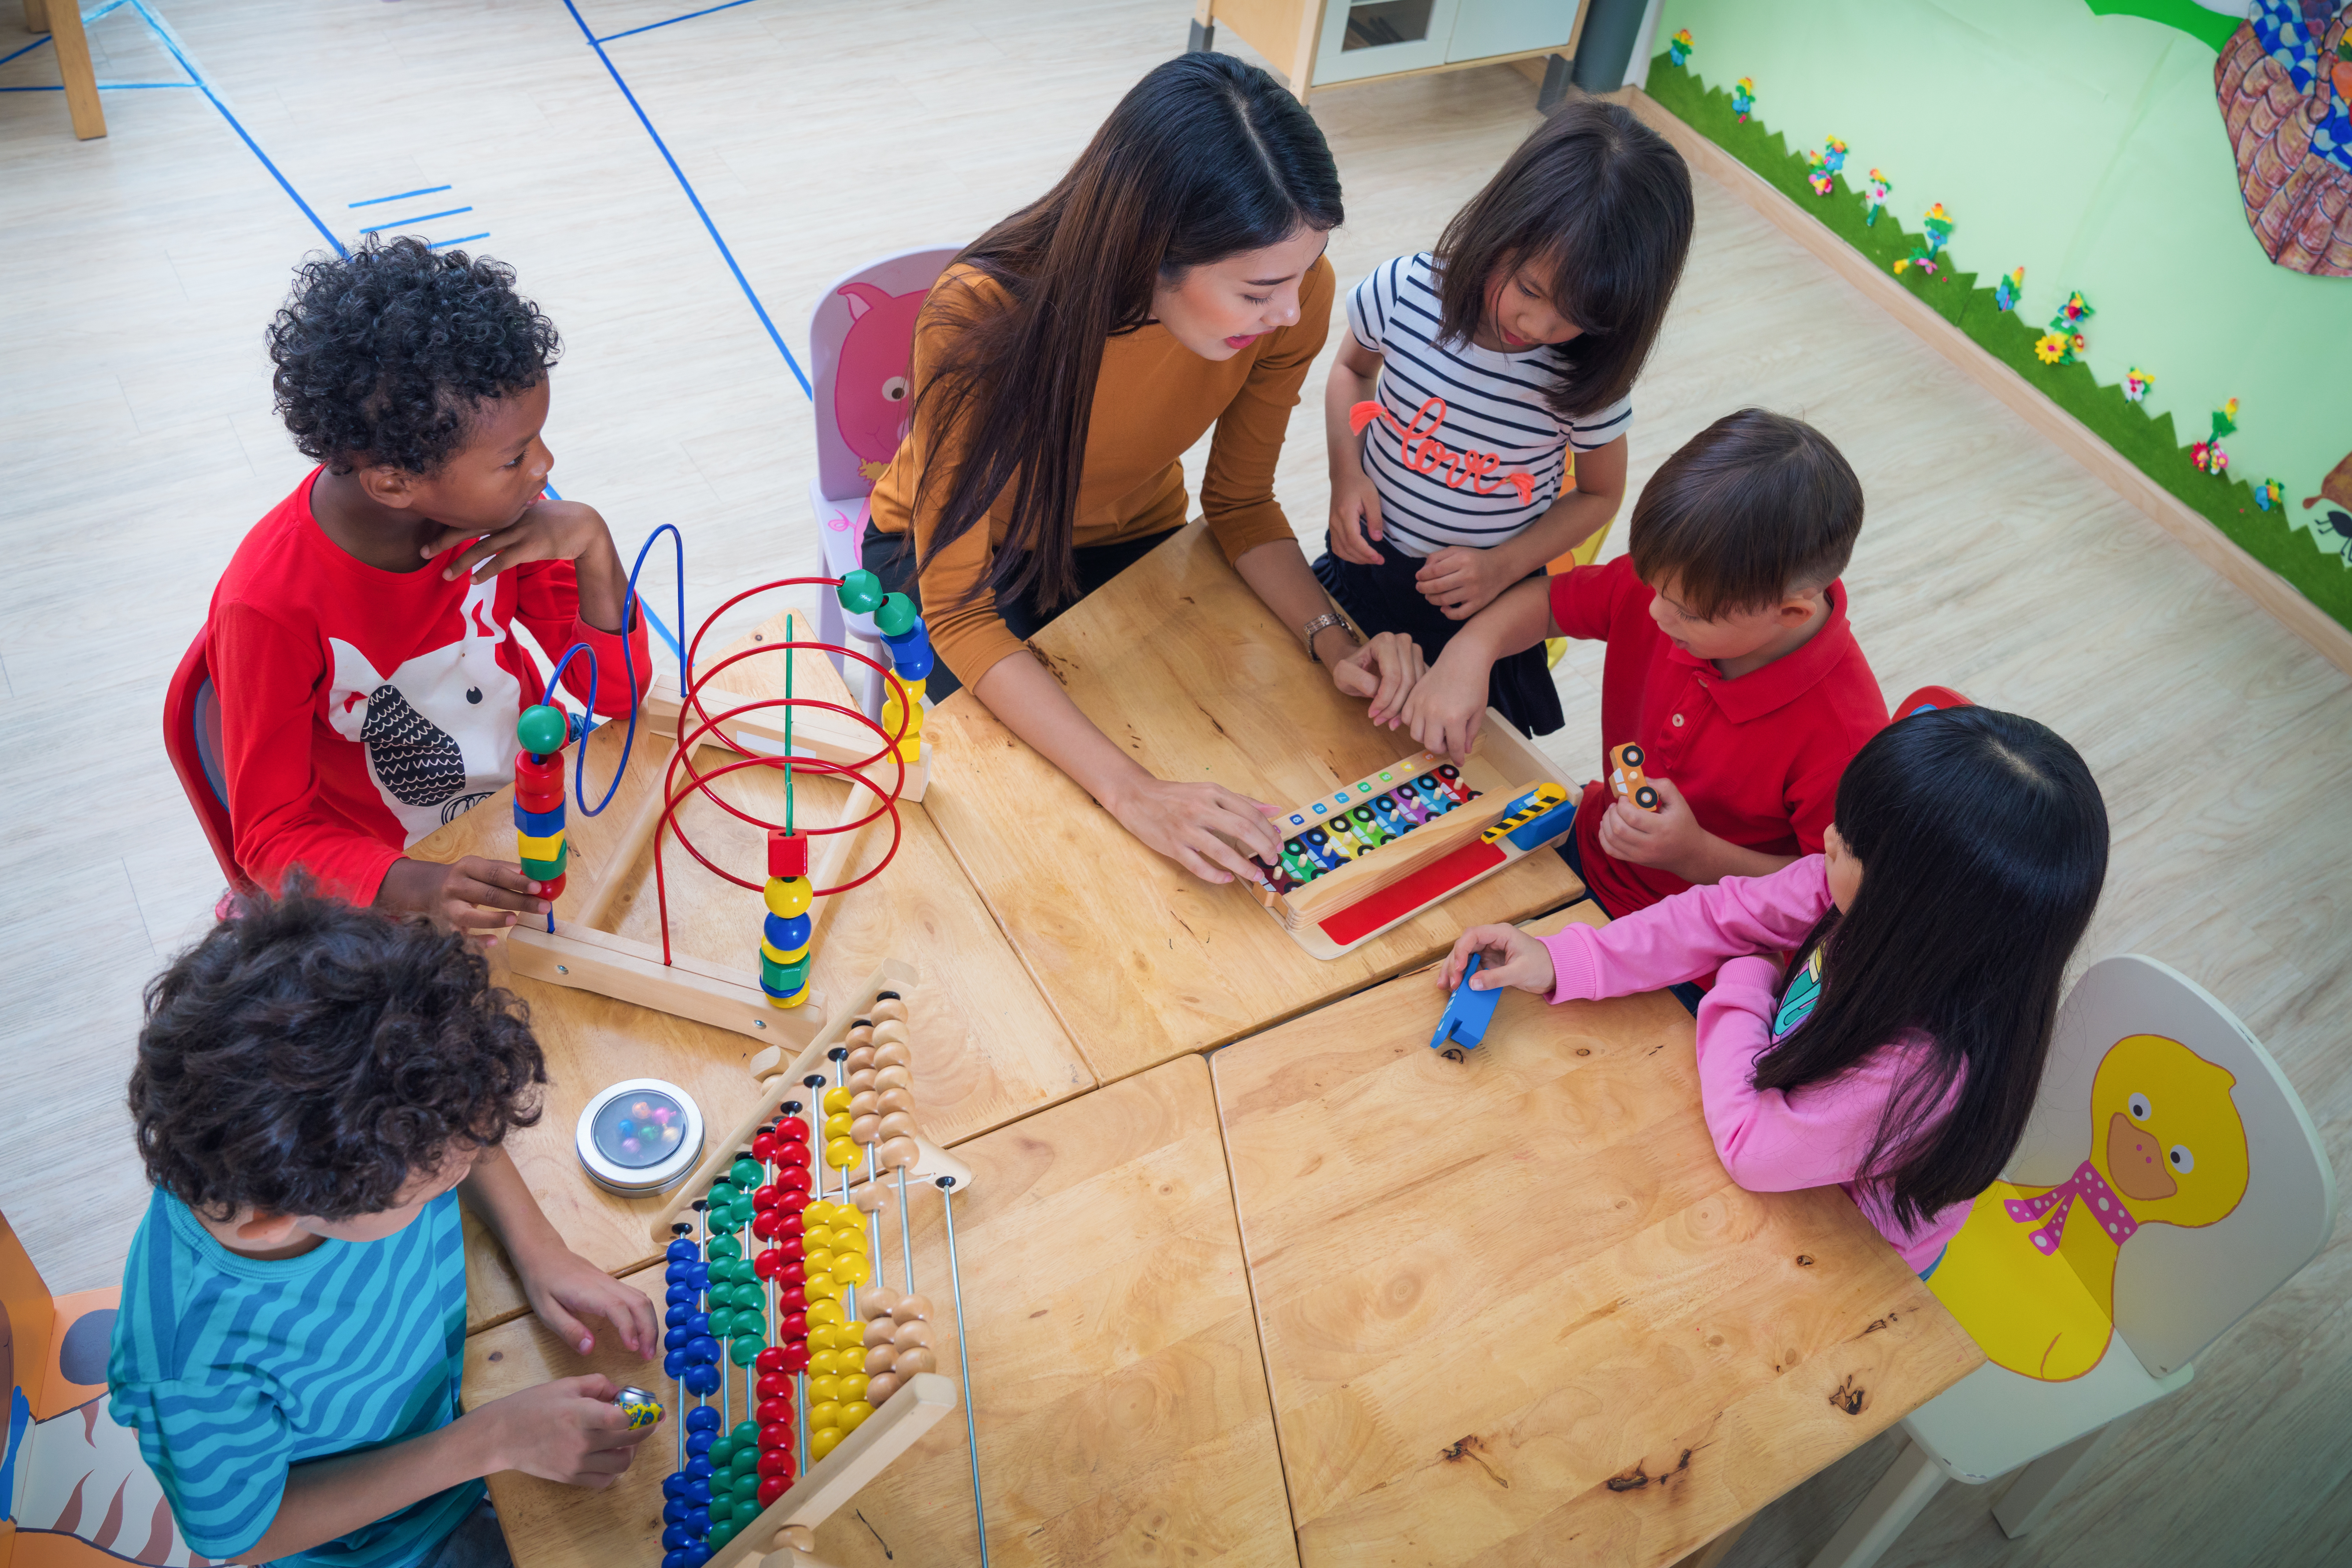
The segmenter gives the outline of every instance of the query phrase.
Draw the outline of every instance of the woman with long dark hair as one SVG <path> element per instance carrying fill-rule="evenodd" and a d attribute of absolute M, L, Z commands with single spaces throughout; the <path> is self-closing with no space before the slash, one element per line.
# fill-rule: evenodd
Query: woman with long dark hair
<path fill-rule="evenodd" d="M 1156 68 L 1127 94 L 1062 181 L 966 247 L 931 291 L 916 331 L 910 432 L 874 490 L 866 563 L 889 586 L 916 595 L 939 657 L 928 690 L 935 699 L 967 684 L 1000 720 L 1088 791 L 1141 841 L 1212 882 L 1255 876 L 1247 857 L 1279 854 L 1267 807 L 1216 785 L 1153 777 L 1084 716 L 1022 640 L 1156 545 L 1187 519 L 1180 456 L 1214 426 L 1201 507 L 1227 559 L 1343 691 L 1370 699 L 1374 721 L 1391 722 L 1423 664 L 1411 640 L 1389 635 L 1360 647 L 1316 581 L 1272 490 L 1273 471 L 1305 374 L 1327 336 L 1336 285 L 1322 249 L 1343 214 L 1335 166 L 1322 135 L 1301 104 L 1265 72 L 1222 54 L 1192 53 Z"/>
<path fill-rule="evenodd" d="M 2032 719 L 1970 706 L 1915 713 L 1884 729 L 1857 753 L 1842 777 L 1825 850 L 1767 876 L 1692 888 L 1600 930 L 1577 924 L 1540 940 L 1508 926 L 1475 927 L 1460 938 L 1443 976 L 1451 985 L 1472 952 L 1489 955 L 1473 988 L 1513 985 L 1563 1000 L 1622 995 L 1712 975 L 1716 984 L 1697 1010 L 1697 1057 L 1705 1116 L 1727 1171 L 1746 1188 L 1775 1191 L 1838 1184 L 1923 1277 L 2014 1152 L 2037 1095 L 2069 959 L 2090 921 L 2104 879 L 2110 842 L 2105 805 L 2089 770 L 2068 742 Z M 1785 972 L 1771 955 L 1793 952 Z"/>

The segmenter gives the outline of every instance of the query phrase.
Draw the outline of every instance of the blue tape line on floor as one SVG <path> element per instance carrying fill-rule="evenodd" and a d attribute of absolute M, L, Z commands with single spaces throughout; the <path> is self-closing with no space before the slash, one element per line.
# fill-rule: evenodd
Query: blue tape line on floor
<path fill-rule="evenodd" d="M 33 42 L 5 56 L 0 56 L 0 64 L 5 64 L 31 52 L 50 41 L 47 36 L 37 38 Z"/>
<path fill-rule="evenodd" d="M 785 343 L 688 178 L 615 66 L 583 18 L 573 0 L 563 0 L 566 8 L 585 40 L 597 55 L 672 172 L 759 319 L 806 395 L 814 397 L 812 384 Z"/>
<path fill-rule="evenodd" d="M 489 230 L 478 233 L 435 242 L 428 246 L 428 249 L 436 250 L 471 242 L 489 237 Z"/>
<path fill-rule="evenodd" d="M 362 207 L 449 191 L 453 186 L 446 184 L 439 186 L 423 188 L 348 204 L 348 207 L 354 210 Z"/>
<path fill-rule="evenodd" d="M 622 31 L 593 41 L 599 44 L 654 30 L 681 22 L 751 3 L 751 0 L 725 0 L 725 3 L 669 18 L 666 20 Z"/>
<path fill-rule="evenodd" d="M 445 217 L 470 212 L 475 209 L 470 205 L 414 216 L 362 228 L 361 234 L 373 234 L 387 228 L 396 228 L 436 220 Z"/>

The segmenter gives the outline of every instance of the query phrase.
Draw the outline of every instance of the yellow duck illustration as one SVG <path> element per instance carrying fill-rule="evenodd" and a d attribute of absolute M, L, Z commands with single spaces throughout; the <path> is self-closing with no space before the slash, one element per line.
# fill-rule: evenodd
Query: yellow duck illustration
<path fill-rule="evenodd" d="M 2119 1040 L 2103 1058 L 2093 1084 L 2091 1153 L 2066 1182 L 2047 1188 L 1999 1182 L 1979 1196 L 1927 1283 L 1995 1363 L 2026 1376 L 2054 1382 L 2081 1377 L 2101 1363 L 2113 1332 L 2115 1279 L 2119 1249 L 2143 1224 L 2206 1226 L 2231 1214 L 2245 1192 L 2250 1173 L 2245 1130 L 2231 1094 L 2234 1077 L 2173 1039 L 2139 1034 Z"/>

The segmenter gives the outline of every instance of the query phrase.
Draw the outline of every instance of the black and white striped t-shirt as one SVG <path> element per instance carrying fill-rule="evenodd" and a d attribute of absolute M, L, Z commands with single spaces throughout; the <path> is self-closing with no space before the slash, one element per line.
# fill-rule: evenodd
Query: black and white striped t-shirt
<path fill-rule="evenodd" d="M 1361 425 L 1363 463 L 1380 495 L 1383 532 L 1401 552 L 1421 557 L 1453 544 L 1491 548 L 1524 531 L 1559 494 L 1569 448 L 1590 452 L 1624 435 L 1630 426 L 1631 398 L 1563 423 L 1543 396 L 1554 379 L 1544 346 L 1516 354 L 1486 350 L 1472 342 L 1440 345 L 1441 303 L 1430 253 L 1384 261 L 1349 293 L 1350 328 L 1360 342 L 1385 357 L 1377 394 L 1381 414 Z"/>

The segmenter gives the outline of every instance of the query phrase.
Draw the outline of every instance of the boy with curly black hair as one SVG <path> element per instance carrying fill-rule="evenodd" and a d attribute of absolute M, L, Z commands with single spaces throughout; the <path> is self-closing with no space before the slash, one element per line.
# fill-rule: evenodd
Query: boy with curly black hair
<path fill-rule="evenodd" d="M 274 889 L 299 864 L 322 887 L 390 910 L 431 912 L 472 931 L 491 931 L 550 907 L 549 891 L 517 865 L 471 856 L 447 866 L 404 858 L 403 850 L 511 781 L 519 710 L 543 699 L 541 674 L 513 637 L 518 620 L 551 657 L 578 640 L 597 657 L 599 710 L 627 712 L 631 660 L 642 691 L 652 677 L 643 618 L 622 637 L 627 579 L 604 521 L 593 508 L 541 495 L 553 460 L 541 437 L 559 341 L 551 322 L 515 290 L 510 268 L 404 237 L 307 262 L 268 331 L 277 406 L 300 450 L 321 464 L 247 536 L 213 596 L 205 650 L 220 704 L 224 770 L 237 863 L 255 882 Z M 564 684 L 585 700 L 589 670 L 575 658 Z"/>
<path fill-rule="evenodd" d="M 191 1548 L 206 1557 L 352 1568 L 495 1562 L 503 1553 L 479 1478 L 508 1468 L 598 1489 L 624 1471 L 649 1427 L 631 1430 L 603 1376 L 566 1378 L 458 1414 L 467 1311 L 459 1191 L 504 1245 L 542 1322 L 585 1353 L 594 1342 L 579 1318 L 603 1317 L 627 1348 L 651 1357 L 660 1336 L 652 1303 L 562 1244 L 500 1145 L 509 1129 L 535 1122 L 543 1059 L 521 1009 L 460 933 L 309 892 L 299 879 L 282 900 L 257 893 L 150 984 L 129 1100 L 153 1196 L 130 1253 L 109 1364 L 112 1418 L 132 1428 Z"/>

